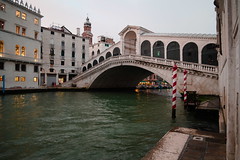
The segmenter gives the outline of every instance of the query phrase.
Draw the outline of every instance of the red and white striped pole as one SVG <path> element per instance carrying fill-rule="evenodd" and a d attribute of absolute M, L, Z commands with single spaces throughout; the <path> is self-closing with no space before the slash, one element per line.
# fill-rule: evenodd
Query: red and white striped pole
<path fill-rule="evenodd" d="M 172 77 L 173 81 L 172 90 L 172 118 L 176 118 L 176 99 L 177 85 L 177 67 L 175 63 L 174 62 L 172 70 L 173 74 Z"/>
<path fill-rule="evenodd" d="M 184 72 L 184 104 L 186 104 L 187 100 L 187 70 L 184 70 L 183 74 Z"/>

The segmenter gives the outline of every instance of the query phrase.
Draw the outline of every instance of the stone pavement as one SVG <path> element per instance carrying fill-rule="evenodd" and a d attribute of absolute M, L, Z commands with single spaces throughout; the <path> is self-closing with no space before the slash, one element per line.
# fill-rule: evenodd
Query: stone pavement
<path fill-rule="evenodd" d="M 195 129 L 183 128 L 174 128 L 167 133 L 156 145 L 153 149 L 148 152 L 141 160 L 225 160 L 226 154 L 226 142 L 225 135 L 211 132 L 201 131 Z"/>

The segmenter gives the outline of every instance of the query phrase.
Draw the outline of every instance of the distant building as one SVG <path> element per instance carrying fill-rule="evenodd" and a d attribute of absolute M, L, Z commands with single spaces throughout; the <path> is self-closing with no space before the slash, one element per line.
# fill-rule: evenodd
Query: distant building
<path fill-rule="evenodd" d="M 24 4 L 22 0 L 21 0 L 20 4 L 18 0 L 15 1 L 11 0 L 0 0 L 0 81 L 2 81 L 3 74 L 5 75 L 6 81 L 6 88 L 11 88 L 15 87 L 24 88 L 37 88 L 39 85 L 39 67 L 41 64 L 40 56 L 41 38 L 41 18 L 44 17 L 40 14 L 40 10 L 35 7 L 26 3 Z M 0 87 L 2 87 L 2 83 L 0 83 Z"/>
<path fill-rule="evenodd" d="M 82 33 L 82 37 L 85 38 L 89 39 L 89 44 L 91 47 L 92 43 L 92 39 L 93 35 L 91 32 L 91 24 L 88 17 L 87 16 L 86 22 L 84 24 L 84 32 Z"/>
<path fill-rule="evenodd" d="M 92 58 L 98 55 L 102 52 L 106 50 L 108 48 L 115 44 L 115 43 L 112 38 L 110 38 L 103 36 L 98 36 L 98 43 L 94 43 L 91 47 L 90 45 L 89 52 L 90 55 L 88 56 Z"/>
<path fill-rule="evenodd" d="M 80 36 L 80 31 L 78 27 L 77 31 L 77 35 L 72 33 L 64 26 L 60 27 L 55 25 L 53 25 L 49 28 L 42 27 L 42 56 L 43 64 L 41 70 L 41 81 L 40 85 L 54 86 L 62 83 L 72 79 L 72 78 L 78 74 L 78 71 L 82 63 L 84 63 L 87 58 L 88 60 L 89 46 L 89 40 L 84 38 Z"/>

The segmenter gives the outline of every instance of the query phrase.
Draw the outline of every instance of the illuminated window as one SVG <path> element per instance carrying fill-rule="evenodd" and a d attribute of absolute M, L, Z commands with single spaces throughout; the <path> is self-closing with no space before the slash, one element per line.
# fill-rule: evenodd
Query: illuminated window
<path fill-rule="evenodd" d="M 2 20 L 0 20 L 0 29 L 4 29 L 4 23 L 6 23 Z"/>
<path fill-rule="evenodd" d="M 27 17 L 26 13 L 22 13 L 22 19 L 25 20 L 26 20 Z"/>
<path fill-rule="evenodd" d="M 21 77 L 21 82 L 25 82 L 26 80 L 26 78 L 25 77 Z"/>
<path fill-rule="evenodd" d="M 21 16 L 21 12 L 17 10 L 16 12 L 16 16 L 19 17 Z"/>
<path fill-rule="evenodd" d="M 38 82 L 38 77 L 34 77 L 33 80 L 34 82 Z"/>
<path fill-rule="evenodd" d="M 16 26 L 16 33 L 19 34 L 20 34 L 20 26 Z"/>
<path fill-rule="evenodd" d="M 16 55 L 20 55 L 20 48 L 17 44 L 15 48 L 15 53 Z"/>
<path fill-rule="evenodd" d="M 38 32 L 35 32 L 34 37 L 36 39 L 38 39 Z"/>
<path fill-rule="evenodd" d="M 0 9 L 1 11 L 5 11 L 5 4 L 1 3 L 0 4 Z"/>
<path fill-rule="evenodd" d="M 4 45 L 3 41 L 0 41 L 0 53 L 3 53 L 4 51 Z"/>
<path fill-rule="evenodd" d="M 34 49 L 34 59 L 37 59 L 38 57 L 38 50 L 36 49 Z"/>
<path fill-rule="evenodd" d="M 34 20 L 34 24 L 38 25 L 39 23 L 39 21 L 36 17 Z"/>
<path fill-rule="evenodd" d="M 3 79 L 1 75 L 0 77 L 0 81 L 3 81 Z"/>
<path fill-rule="evenodd" d="M 20 77 L 16 76 L 15 78 L 15 82 L 19 82 L 20 81 Z"/>
<path fill-rule="evenodd" d="M 22 47 L 21 54 L 21 56 L 26 56 L 26 48 L 24 47 Z"/>
<path fill-rule="evenodd" d="M 26 29 L 24 28 L 22 28 L 22 35 L 25 36 L 26 34 Z"/>

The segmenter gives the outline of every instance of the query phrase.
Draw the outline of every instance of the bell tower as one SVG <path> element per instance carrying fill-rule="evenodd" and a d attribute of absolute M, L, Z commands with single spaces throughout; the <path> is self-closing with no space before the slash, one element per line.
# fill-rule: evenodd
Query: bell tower
<path fill-rule="evenodd" d="M 84 24 L 84 32 L 82 33 L 82 37 L 87 38 L 89 39 L 89 43 L 90 47 L 92 44 L 92 40 L 93 34 L 91 32 L 91 24 L 88 17 L 87 16 L 86 21 Z"/>

